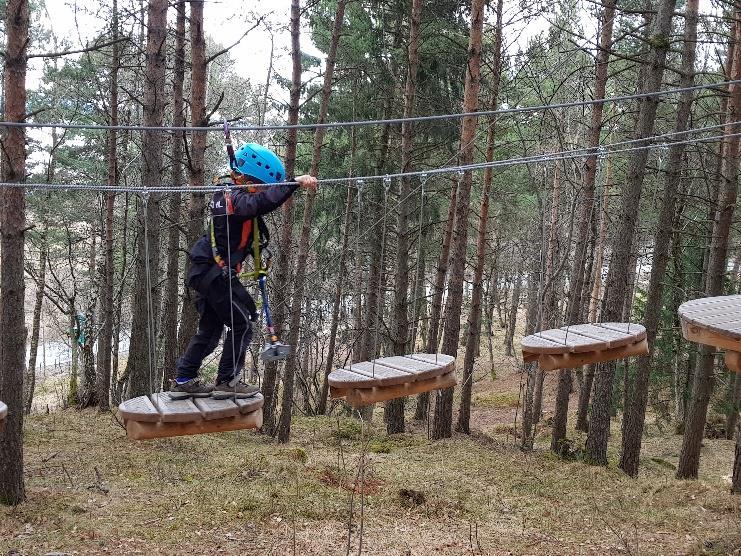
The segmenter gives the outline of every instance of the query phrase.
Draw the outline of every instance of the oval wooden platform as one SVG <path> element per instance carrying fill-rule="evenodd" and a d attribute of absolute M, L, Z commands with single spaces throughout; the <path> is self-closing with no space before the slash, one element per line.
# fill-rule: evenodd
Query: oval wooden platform
<path fill-rule="evenodd" d="M 679 305 L 678 312 L 681 323 L 683 335 L 687 340 L 724 349 L 726 366 L 734 372 L 741 373 L 741 295 L 733 295 L 696 299 Z"/>
<path fill-rule="evenodd" d="M 573 368 L 587 364 L 615 360 L 637 355 L 643 355 L 648 353 L 645 328 L 641 325 L 630 323 L 614 323 L 610 322 L 564 326 L 558 329 L 545 330 L 523 338 L 521 342 L 521 347 L 524 361 L 528 362 L 537 361 L 541 369 L 548 371 Z"/>
<path fill-rule="evenodd" d="M 456 382 L 455 375 L 455 358 L 449 355 L 416 353 L 410 355 L 386 357 L 367 362 L 352 364 L 332 371 L 328 376 L 331 398 L 344 398 L 349 405 L 356 408 L 378 402 L 454 386 Z"/>
<path fill-rule="evenodd" d="M 0 430 L 4 430 L 5 423 L 8 413 L 8 409 L 6 404 L 2 402 L 0 402 Z"/>
<path fill-rule="evenodd" d="M 199 398 L 174 401 L 164 392 L 146 396 L 142 396 L 125 401 L 119 405 L 119 412 L 125 423 L 128 438 L 138 440 L 176 436 L 202 434 L 262 427 L 263 412 L 263 398 L 261 394 L 246 399 L 228 400 L 218 400 L 211 398 Z"/>

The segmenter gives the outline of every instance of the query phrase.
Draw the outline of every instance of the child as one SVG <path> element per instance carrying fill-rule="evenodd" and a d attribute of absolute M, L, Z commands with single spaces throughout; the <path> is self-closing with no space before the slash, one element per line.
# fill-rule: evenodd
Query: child
<path fill-rule="evenodd" d="M 270 150 L 260 145 L 252 143 L 243 146 L 235 152 L 231 162 L 232 172 L 220 183 L 241 186 L 214 193 L 210 206 L 211 216 L 209 229 L 191 248 L 189 269 L 185 283 L 196 292 L 196 306 L 200 316 L 197 333 L 191 340 L 187 349 L 177 362 L 177 374 L 169 393 L 171 399 L 185 399 L 190 397 L 245 398 L 257 394 L 258 388 L 245 383 L 240 379 L 246 351 L 252 338 L 251 325 L 258 317 L 255 303 L 238 278 L 242 262 L 251 251 L 251 236 L 254 219 L 271 212 L 281 206 L 299 186 L 316 191 L 317 181 L 315 177 L 305 175 L 292 179 L 299 185 L 285 183 L 285 169 L 279 158 Z M 199 369 L 205 357 L 212 353 L 218 344 L 225 326 L 229 328 L 223 347 L 215 386 L 204 384 L 198 376 Z M 249 187 L 256 184 L 270 184 L 270 187 Z"/>

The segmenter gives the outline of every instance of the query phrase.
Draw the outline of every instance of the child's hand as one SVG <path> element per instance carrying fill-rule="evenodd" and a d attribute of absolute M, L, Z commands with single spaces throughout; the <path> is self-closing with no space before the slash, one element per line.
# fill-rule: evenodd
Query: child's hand
<path fill-rule="evenodd" d="M 301 187 L 309 190 L 313 192 L 317 191 L 317 178 L 312 176 L 307 175 L 303 175 L 295 178 L 295 180 L 299 185 Z"/>

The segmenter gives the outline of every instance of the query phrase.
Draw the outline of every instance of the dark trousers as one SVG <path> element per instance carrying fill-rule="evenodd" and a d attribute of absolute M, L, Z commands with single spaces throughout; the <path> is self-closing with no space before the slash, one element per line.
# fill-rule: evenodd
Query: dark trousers
<path fill-rule="evenodd" d="M 220 274 L 203 287 L 198 278 L 188 281 L 196 291 L 196 307 L 200 316 L 197 333 L 191 340 L 187 349 L 177 362 L 177 378 L 182 380 L 195 378 L 204 359 L 214 351 L 218 344 L 225 327 L 227 328 L 223 349 L 218 368 L 217 383 L 228 381 L 239 374 L 243 367 L 246 353 L 252 338 L 250 315 L 254 313 L 254 302 L 237 277 L 232 277 L 230 293 L 229 280 Z"/>

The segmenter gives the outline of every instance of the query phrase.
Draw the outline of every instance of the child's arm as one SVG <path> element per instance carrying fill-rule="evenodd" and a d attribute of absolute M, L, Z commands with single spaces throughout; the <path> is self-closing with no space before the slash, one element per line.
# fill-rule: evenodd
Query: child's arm
<path fill-rule="evenodd" d="M 299 186 L 316 192 L 317 182 L 316 178 L 309 176 L 300 176 L 293 180 L 300 185 L 292 184 L 278 184 L 268 187 L 262 189 L 256 193 L 250 194 L 235 195 L 233 200 L 234 204 L 233 209 L 236 215 L 247 217 L 255 217 L 267 214 L 279 207 L 288 199 Z"/>

